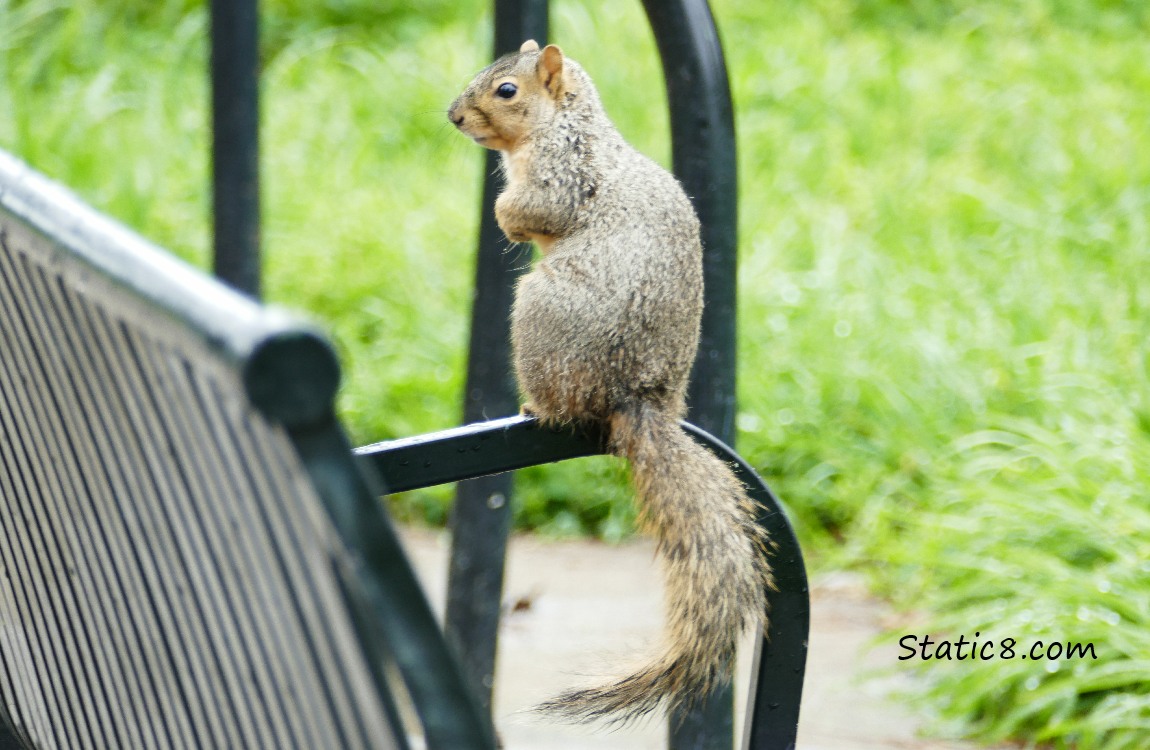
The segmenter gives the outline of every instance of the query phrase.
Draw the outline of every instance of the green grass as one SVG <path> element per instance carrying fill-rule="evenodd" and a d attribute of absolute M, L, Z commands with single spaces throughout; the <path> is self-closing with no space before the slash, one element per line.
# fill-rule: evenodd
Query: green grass
<path fill-rule="evenodd" d="M 782 0 L 772 3 L 715 2 L 731 70 L 740 148 L 740 448 L 786 501 L 816 566 L 864 569 L 875 587 L 908 614 L 904 632 L 1096 643 L 1098 661 L 928 662 L 919 683 L 943 733 L 1024 738 L 1056 747 L 1139 748 L 1150 728 L 1150 371 L 1146 342 L 1150 329 L 1150 55 L 1150 5 L 1132 0 Z M 330 326 L 348 368 L 340 409 L 359 442 L 453 426 L 459 419 L 483 155 L 445 123 L 445 106 L 489 54 L 485 4 L 433 2 L 422 15 L 364 0 L 265 0 L 264 130 L 266 283 L 270 300 L 311 311 Z M 0 2 L 0 145 L 79 190 L 89 201 L 202 266 L 207 248 L 205 16 L 198 3 Z M 588 67 L 625 136 L 656 158 L 668 162 L 665 102 L 655 50 L 638 5 L 567 3 L 553 9 L 554 38 Z M 516 522 L 549 533 L 629 534 L 634 515 L 618 462 L 601 459 L 522 473 Z M 404 495 L 394 507 L 401 515 L 442 522 L 450 495 L 443 491 Z"/>

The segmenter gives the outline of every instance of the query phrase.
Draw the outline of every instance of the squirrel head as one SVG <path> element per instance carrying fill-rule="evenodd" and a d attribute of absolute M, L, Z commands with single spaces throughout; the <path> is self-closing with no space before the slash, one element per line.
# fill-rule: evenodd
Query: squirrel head
<path fill-rule="evenodd" d="M 449 119 L 459 130 L 486 148 L 512 152 L 530 131 L 550 121 L 562 102 L 570 84 L 565 69 L 563 52 L 557 45 L 548 45 L 541 50 L 535 40 L 527 40 L 518 52 L 504 56 L 480 72 L 451 105 L 448 112 Z"/>

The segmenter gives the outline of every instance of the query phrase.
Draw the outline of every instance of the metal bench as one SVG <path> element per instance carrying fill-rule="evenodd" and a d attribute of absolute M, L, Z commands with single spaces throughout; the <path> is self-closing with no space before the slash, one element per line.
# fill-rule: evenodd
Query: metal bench
<path fill-rule="evenodd" d="M 378 500 L 383 487 L 356 461 L 332 410 L 340 370 L 330 347 L 314 329 L 229 291 L 98 214 L 9 155 L 0 153 L 0 668 L 0 714 L 13 747 L 120 748 L 268 747 L 406 748 L 407 741 L 394 695 L 410 694 L 431 749 L 492 748 L 490 723 L 465 685 Z M 785 748 L 794 742 L 806 649 L 806 581 L 798 545 L 773 496 L 741 458 L 703 431 L 684 424 L 692 435 L 735 465 L 763 507 L 781 590 L 772 593 L 773 628 L 759 647 L 745 747 Z M 591 433 L 539 430 L 526 418 L 510 418 L 359 449 L 394 492 L 603 452 L 603 441 Z M 388 673 L 397 665 L 404 688 Z"/>
<path fill-rule="evenodd" d="M 412 728 L 435 750 L 494 747 L 487 709 L 494 656 L 509 505 L 490 507 L 491 493 L 508 493 L 510 469 L 603 452 L 599 435 L 543 431 L 518 416 L 364 448 L 357 463 L 332 410 L 340 370 L 328 343 L 307 325 L 231 292 L 82 205 L 74 197 L 0 152 L 0 750 L 18 747 L 408 747 Z M 722 53 L 706 0 L 644 1 L 663 58 L 671 108 L 675 170 L 696 200 L 705 233 L 708 306 L 691 395 L 693 418 L 723 439 L 734 437 L 734 135 Z M 212 1 L 217 274 L 253 295 L 259 289 L 255 79 L 258 63 L 255 4 Z M 805 663 L 809 603 L 801 552 L 775 498 L 751 469 L 718 438 L 684 423 L 695 438 L 734 464 L 762 506 L 780 590 L 771 593 L 772 627 L 757 646 L 743 748 L 782 749 L 794 747 Z M 395 491 L 466 479 L 458 496 L 447 612 L 449 639 L 460 644 L 467 670 L 461 670 L 441 635 L 377 497 L 385 488 Z M 473 328 L 465 419 L 515 410 L 514 392 L 506 371 L 506 330 L 491 324 Z M 483 227 L 474 319 L 498 322 L 504 315 L 519 261 L 508 254 L 487 210 Z M 731 747 L 730 693 L 721 693 L 701 709 L 672 719 L 670 745 L 674 750 Z M 496 0 L 496 50 L 513 49 L 527 37 L 547 38 L 547 0 Z M 400 718 L 413 703 L 421 728 Z M 485 205 L 500 187 L 489 181 Z"/>
<path fill-rule="evenodd" d="M 399 705 L 410 696 L 430 749 L 493 748 L 491 726 L 447 646 L 379 501 L 382 474 L 390 491 L 406 490 L 602 452 L 601 436 L 585 432 L 542 430 L 518 416 L 361 448 L 358 462 L 332 411 L 340 371 L 329 344 L 308 325 L 239 296 L 91 210 L 70 194 L 0 151 L 0 633 L 0 747 L 409 747 Z M 779 590 L 771 593 L 772 629 L 758 645 L 744 748 L 793 748 L 806 654 L 808 599 L 801 552 L 774 496 L 740 457 L 703 430 L 683 424 L 696 439 L 734 464 L 758 501 L 772 538 Z"/>
<path fill-rule="evenodd" d="M 705 303 L 699 353 L 693 368 L 688 400 L 691 419 L 723 443 L 734 442 L 737 192 L 734 118 L 724 54 L 708 0 L 642 0 L 662 61 L 670 115 L 673 170 L 691 197 L 702 224 Z M 216 274 L 253 295 L 259 291 L 258 142 L 258 13 L 255 0 L 212 0 L 213 146 Z M 465 673 L 485 710 L 489 710 L 495 666 L 507 537 L 511 526 L 512 476 L 478 469 L 459 483 L 451 516 L 452 550 L 449 564 L 445 625 L 449 640 L 459 648 Z M 491 210 L 502 183 L 495 152 L 487 152 L 463 418 L 466 423 L 517 411 L 517 391 L 509 370 L 509 312 L 515 281 L 526 265 L 524 254 L 510 251 Z M 776 566 L 801 594 L 801 622 L 796 618 L 785 642 L 802 651 L 775 679 L 780 697 L 772 726 L 788 726 L 793 741 L 805 659 L 806 609 L 805 577 L 799 550 L 788 528 Z M 725 750 L 734 744 L 731 687 L 721 685 L 707 700 L 669 718 L 668 750 Z M 494 56 L 517 50 L 524 39 L 548 40 L 550 0 L 494 0 Z M 787 748 L 786 732 L 778 733 L 769 747 Z M 784 642 L 772 635 L 770 643 L 782 652 Z M 785 607 L 774 603 L 780 621 Z"/>
<path fill-rule="evenodd" d="M 356 460 L 332 409 L 340 371 L 329 344 L 311 328 L 230 291 L 99 215 L 7 154 L 0 153 L 0 729 L 0 747 L 75 748 L 409 748 L 396 696 L 411 695 L 429 748 L 493 749 L 491 728 L 450 653 L 378 499 L 382 488 Z"/>

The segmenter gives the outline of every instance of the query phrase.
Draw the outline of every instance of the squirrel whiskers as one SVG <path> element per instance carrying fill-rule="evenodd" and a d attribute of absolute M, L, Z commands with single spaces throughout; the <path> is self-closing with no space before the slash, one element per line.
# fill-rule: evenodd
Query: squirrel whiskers
<path fill-rule="evenodd" d="M 527 412 L 548 424 L 596 423 L 607 429 L 610 450 L 630 463 L 643 528 L 656 538 L 666 577 L 667 621 L 659 654 L 629 674 L 599 686 L 571 690 L 543 704 L 540 709 L 567 719 L 626 721 L 659 709 L 689 706 L 730 676 L 737 642 L 744 629 L 766 621 L 766 589 L 773 584 L 766 556 L 767 539 L 754 519 L 756 507 L 729 466 L 692 440 L 677 424 L 684 414 L 687 382 L 698 344 L 702 305 L 702 253 L 697 216 L 675 177 L 628 145 L 608 118 L 586 71 L 552 44 L 542 49 L 530 41 L 480 72 L 450 107 L 448 118 L 477 144 L 501 151 L 507 186 L 494 205 L 498 224 L 511 241 L 534 241 L 545 256 L 518 282 L 512 314 L 514 365 Z"/>

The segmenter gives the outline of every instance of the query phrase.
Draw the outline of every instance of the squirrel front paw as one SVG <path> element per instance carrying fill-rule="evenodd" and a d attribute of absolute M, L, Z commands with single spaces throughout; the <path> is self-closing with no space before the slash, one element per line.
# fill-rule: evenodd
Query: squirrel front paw
<path fill-rule="evenodd" d="M 516 207 L 515 203 L 509 192 L 505 191 L 496 200 L 494 210 L 497 224 L 511 242 L 530 242 L 533 234 L 529 226 L 530 222 L 526 221 L 522 209 Z"/>

